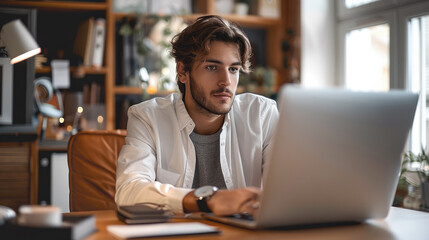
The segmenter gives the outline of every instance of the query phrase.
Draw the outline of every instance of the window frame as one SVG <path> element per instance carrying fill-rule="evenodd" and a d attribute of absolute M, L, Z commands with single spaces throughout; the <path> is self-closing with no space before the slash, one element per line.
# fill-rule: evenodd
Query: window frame
<path fill-rule="evenodd" d="M 380 0 L 359 6 L 351 8 L 347 8 L 345 5 L 345 0 L 336 0 L 337 10 L 337 16 L 340 21 L 341 21 L 369 14 L 375 13 L 381 10 L 385 10 L 395 4 L 398 0 Z"/>
<path fill-rule="evenodd" d="M 389 74 L 390 78 L 389 83 L 390 89 L 398 87 L 396 73 L 397 68 L 395 59 L 397 59 L 397 39 L 393 37 L 396 33 L 396 15 L 394 11 L 390 10 L 382 12 L 371 14 L 362 17 L 346 20 L 339 23 L 337 28 L 338 36 L 337 40 L 339 49 L 337 58 L 338 62 L 337 61 L 338 70 L 337 74 L 336 84 L 340 86 L 345 86 L 345 59 L 345 46 L 346 36 L 348 32 L 359 29 L 378 25 L 387 23 L 389 26 Z"/>

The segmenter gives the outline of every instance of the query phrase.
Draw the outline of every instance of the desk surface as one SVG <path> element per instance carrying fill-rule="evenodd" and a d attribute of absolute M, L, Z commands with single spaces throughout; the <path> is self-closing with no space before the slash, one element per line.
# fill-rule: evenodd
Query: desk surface
<path fill-rule="evenodd" d="M 187 222 L 198 221 L 210 225 L 218 227 L 222 232 L 220 234 L 206 235 L 180 236 L 174 237 L 156 238 L 157 240 L 168 239 L 262 239 L 266 240 L 275 239 L 299 239 L 303 240 L 308 239 L 381 239 L 386 240 L 393 239 L 397 240 L 408 239 L 418 240 L 429 239 L 429 213 L 399 208 L 392 207 L 387 218 L 382 220 L 371 220 L 361 224 L 354 225 L 323 227 L 306 229 L 288 230 L 248 230 L 205 220 L 185 219 L 177 218 L 170 220 L 173 222 Z M 77 212 L 69 214 L 95 214 L 98 232 L 91 235 L 87 239 L 91 240 L 98 239 L 116 239 L 106 231 L 107 225 L 124 225 L 116 217 L 115 213 L 111 210 L 106 211 Z"/>

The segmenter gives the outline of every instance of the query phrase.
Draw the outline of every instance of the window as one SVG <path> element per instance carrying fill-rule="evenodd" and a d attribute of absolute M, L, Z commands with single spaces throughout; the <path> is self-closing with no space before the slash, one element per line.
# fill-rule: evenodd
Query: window
<path fill-rule="evenodd" d="M 380 24 L 374 26 L 366 27 L 349 31 L 346 36 L 345 63 L 345 87 L 356 90 L 388 90 L 390 85 L 389 82 L 389 24 Z"/>
<path fill-rule="evenodd" d="M 363 90 L 386 91 L 395 85 L 395 78 L 391 77 L 395 69 L 391 67 L 391 59 L 396 56 L 396 51 L 391 51 L 397 40 L 393 38 L 392 34 L 395 28 L 394 14 L 391 10 L 382 13 L 368 16 L 363 18 L 352 19 L 340 22 L 339 27 L 339 40 L 338 75 L 337 84 L 353 90 Z"/>
<path fill-rule="evenodd" d="M 421 0 L 380 0 L 376 1 L 368 0 L 337 0 L 338 6 L 338 17 L 339 21 L 338 28 L 338 76 L 337 83 L 348 88 L 358 90 L 375 90 L 404 89 L 421 93 L 415 116 L 413 127 L 410 133 L 408 148 L 414 152 L 420 152 L 421 146 L 428 149 L 429 129 L 429 111 L 428 107 L 429 95 L 429 1 Z"/>

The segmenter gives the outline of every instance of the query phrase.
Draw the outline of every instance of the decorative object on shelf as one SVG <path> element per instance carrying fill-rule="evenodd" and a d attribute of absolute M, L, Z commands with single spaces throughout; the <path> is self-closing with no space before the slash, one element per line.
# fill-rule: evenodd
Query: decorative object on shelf
<path fill-rule="evenodd" d="M 54 95 L 54 89 L 51 82 L 49 78 L 45 77 L 41 77 L 34 81 L 34 93 L 37 110 L 37 114 L 41 114 L 43 117 L 41 128 L 40 139 L 44 141 L 47 127 L 48 118 L 55 118 L 57 119 L 63 116 L 62 98 L 59 91 L 57 89 L 55 92 L 57 98 L 58 104 L 60 109 L 58 109 L 54 106 L 48 103 Z"/>
<path fill-rule="evenodd" d="M 398 186 L 398 191 L 403 190 L 407 191 L 408 195 L 403 198 L 399 198 L 403 200 L 402 206 L 415 209 L 422 209 L 428 211 L 429 209 L 429 158 L 424 148 L 422 148 L 420 153 L 417 154 L 417 155 L 410 151 L 404 154 L 404 159 L 402 163 L 402 167 L 399 181 Z M 398 204 L 398 197 L 397 195 L 395 200 Z"/>
<path fill-rule="evenodd" d="M 177 0 L 173 1 L 169 0 L 113 0 L 113 6 L 114 12 L 126 13 L 149 14 L 171 15 L 174 14 L 187 14 L 191 13 L 192 8 L 191 7 L 191 0 Z"/>
<path fill-rule="evenodd" d="M 243 16 L 248 15 L 249 9 L 249 5 L 247 3 L 243 2 L 237 2 L 236 4 L 235 2 L 234 10 L 235 14 Z"/>
<path fill-rule="evenodd" d="M 215 0 L 215 7 L 216 13 L 221 14 L 230 14 L 233 12 L 234 8 L 234 0 Z"/>
<path fill-rule="evenodd" d="M 269 18 L 280 18 L 281 14 L 281 1 L 279 0 L 258 0 L 258 15 Z"/>
<path fill-rule="evenodd" d="M 129 13 L 135 13 L 133 12 L 142 13 L 147 13 L 148 11 L 148 6 L 150 1 L 146 0 L 113 0 L 113 8 L 114 12 Z"/>
<path fill-rule="evenodd" d="M 12 21 L 5 24 L 2 28 L 0 34 L 0 46 L 5 48 L 10 58 L 10 63 L 13 64 L 17 63 L 38 54 L 42 51 L 31 34 L 19 19 L 17 19 Z"/>

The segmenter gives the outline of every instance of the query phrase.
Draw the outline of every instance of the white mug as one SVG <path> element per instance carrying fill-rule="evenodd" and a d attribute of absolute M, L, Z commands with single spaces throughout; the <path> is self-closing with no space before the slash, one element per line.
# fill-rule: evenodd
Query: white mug
<path fill-rule="evenodd" d="M 24 205 L 19 208 L 19 213 L 18 222 L 20 225 L 31 226 L 60 226 L 62 222 L 62 216 L 59 207 L 53 206 L 26 205 Z"/>

